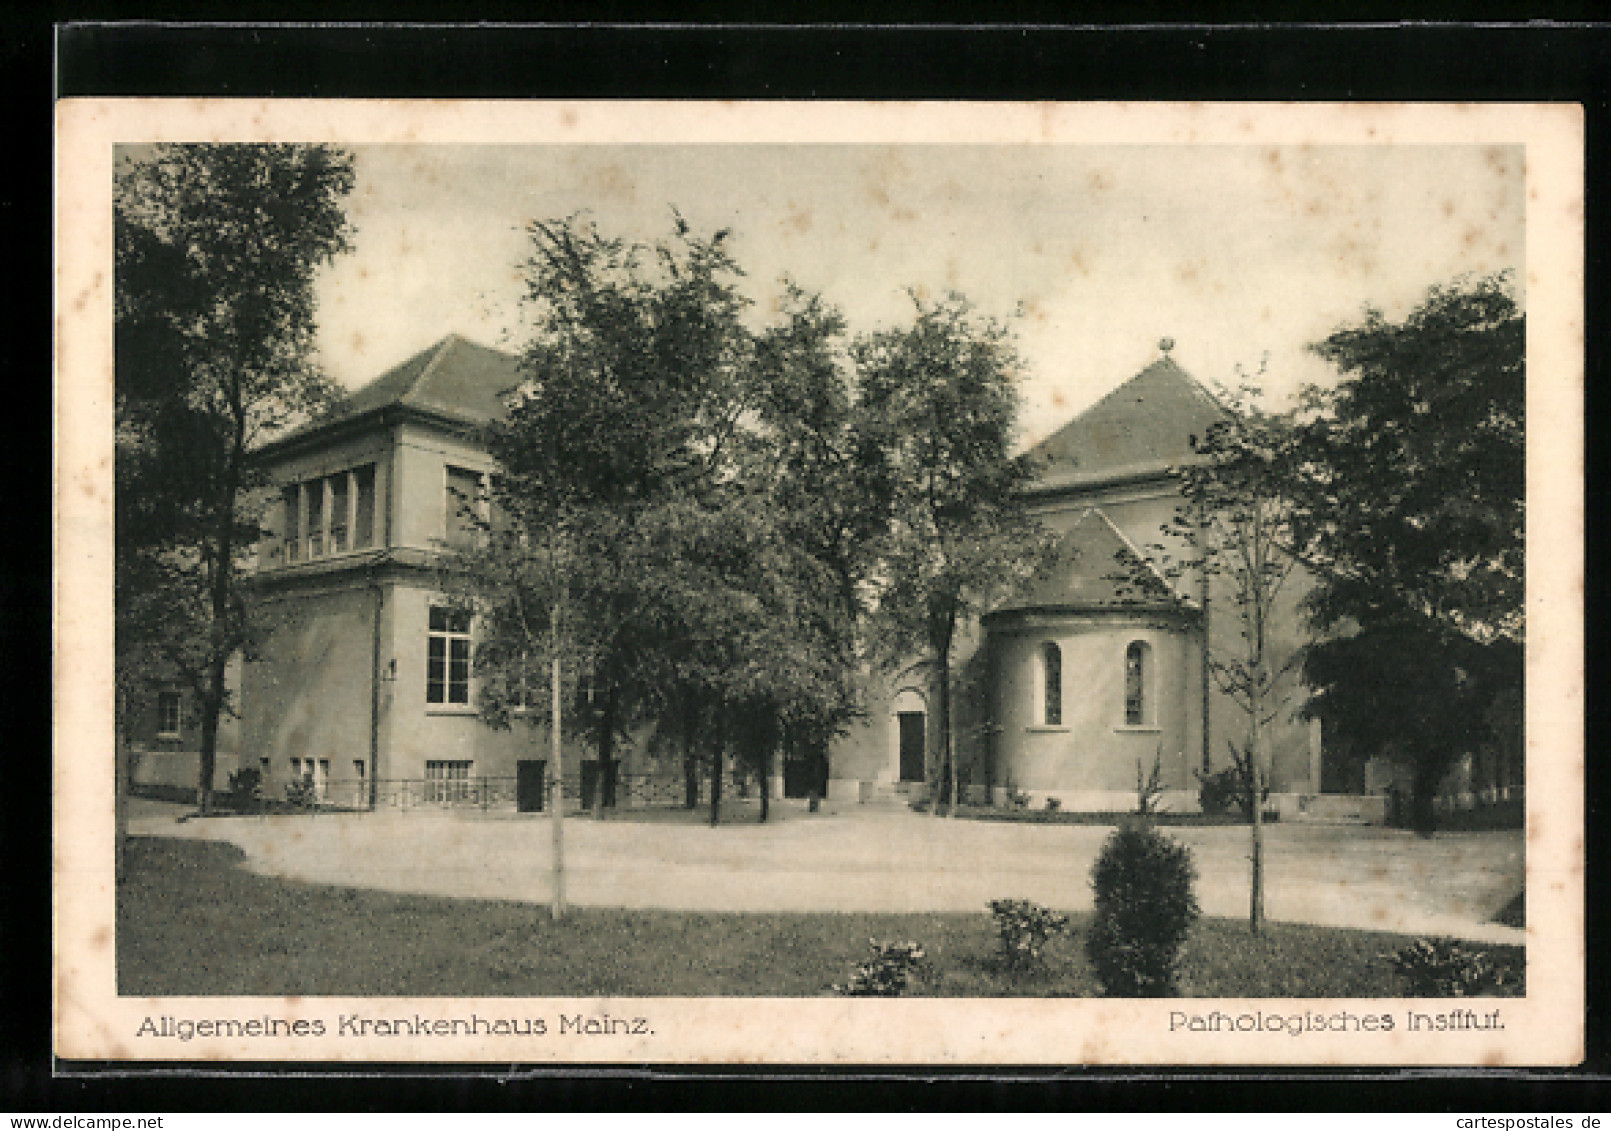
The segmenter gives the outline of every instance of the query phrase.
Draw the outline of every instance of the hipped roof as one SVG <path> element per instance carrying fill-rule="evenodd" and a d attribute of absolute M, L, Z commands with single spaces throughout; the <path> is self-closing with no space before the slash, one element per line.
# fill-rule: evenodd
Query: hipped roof
<path fill-rule="evenodd" d="M 1079 611 L 1162 610 L 1177 611 L 1193 607 L 1174 594 L 1170 586 L 1141 551 L 1097 507 L 1086 510 L 1058 544 L 1051 562 L 1036 576 L 1023 594 L 997 607 L 991 615 L 1027 610 L 1075 610 Z"/>
<path fill-rule="evenodd" d="M 1201 436 L 1226 415 L 1226 409 L 1165 353 L 1027 453 L 1038 473 L 1032 489 L 1049 489 L 1156 472 L 1193 459 L 1192 436 Z"/>
<path fill-rule="evenodd" d="M 328 428 L 396 408 L 470 426 L 485 424 L 504 414 L 506 395 L 520 384 L 519 357 L 481 345 L 454 333 L 437 342 L 352 392 L 332 413 L 268 443 L 266 449 L 278 448 L 303 439 Z"/>

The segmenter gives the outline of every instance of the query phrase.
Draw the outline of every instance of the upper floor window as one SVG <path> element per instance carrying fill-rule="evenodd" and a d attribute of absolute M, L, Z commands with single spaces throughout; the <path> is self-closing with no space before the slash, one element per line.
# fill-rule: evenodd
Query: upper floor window
<path fill-rule="evenodd" d="M 176 738 L 180 736 L 181 724 L 181 693 L 170 691 L 158 693 L 157 700 L 157 732 L 159 737 L 168 738 Z"/>
<path fill-rule="evenodd" d="M 469 705 L 469 692 L 471 655 L 470 614 L 468 610 L 433 606 L 429 612 L 429 626 L 427 662 L 426 699 L 428 704 Z"/>
<path fill-rule="evenodd" d="M 1047 642 L 1041 646 L 1041 663 L 1043 678 L 1043 724 L 1049 726 L 1062 726 L 1062 661 L 1060 647 L 1054 643 Z"/>
<path fill-rule="evenodd" d="M 1124 667 L 1125 710 L 1125 726 L 1143 726 L 1152 722 L 1152 698 L 1151 647 L 1143 641 L 1133 641 L 1126 647 Z"/>
<path fill-rule="evenodd" d="M 368 548 L 374 544 L 376 512 L 376 471 L 373 463 L 287 486 L 282 491 L 283 534 L 284 558 L 287 563 L 318 558 Z"/>
<path fill-rule="evenodd" d="M 449 465 L 446 469 L 445 536 L 448 543 L 455 546 L 467 546 L 473 543 L 478 532 L 484 529 L 484 500 L 481 473 Z"/>

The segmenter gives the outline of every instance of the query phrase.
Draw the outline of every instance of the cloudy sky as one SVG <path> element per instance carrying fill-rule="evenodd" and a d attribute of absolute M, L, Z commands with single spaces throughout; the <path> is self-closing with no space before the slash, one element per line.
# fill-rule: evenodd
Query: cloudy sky
<path fill-rule="evenodd" d="M 1160 338 L 1175 338 L 1174 358 L 1201 380 L 1227 382 L 1269 355 L 1268 389 L 1278 395 L 1331 374 L 1303 348 L 1372 305 L 1402 316 L 1433 283 L 1525 264 L 1522 149 L 1474 146 L 1239 147 L 1229 146 L 870 146 L 749 144 L 694 146 L 356 146 L 358 178 L 348 209 L 357 229 L 355 249 L 320 278 L 321 355 L 330 374 L 355 387 L 450 332 L 514 350 L 523 341 L 522 271 L 529 221 L 587 211 L 606 234 L 647 241 L 668 233 L 674 206 L 702 233 L 730 227 L 756 317 L 763 319 L 785 273 L 839 306 L 857 331 L 898 324 L 911 316 L 907 288 L 936 294 L 952 288 L 1015 328 L 1024 364 L 1024 442 L 1044 436 L 1156 357 Z"/>

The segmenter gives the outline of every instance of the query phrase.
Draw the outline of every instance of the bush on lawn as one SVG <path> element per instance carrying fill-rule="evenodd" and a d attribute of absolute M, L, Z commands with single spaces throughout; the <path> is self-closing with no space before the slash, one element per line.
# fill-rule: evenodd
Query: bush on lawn
<path fill-rule="evenodd" d="M 889 997 L 900 996 L 922 973 L 926 954 L 921 945 L 915 942 L 882 942 L 876 939 L 869 939 L 873 954 L 872 958 L 860 965 L 846 985 L 834 985 L 833 991 L 843 996 L 870 996 Z"/>
<path fill-rule="evenodd" d="M 255 812 L 261 805 L 262 799 L 260 795 L 261 775 L 259 769 L 247 767 L 234 772 L 229 775 L 227 792 L 222 801 L 225 807 L 238 812 Z"/>
<path fill-rule="evenodd" d="M 1514 992 L 1521 982 L 1520 973 L 1507 961 L 1453 940 L 1438 940 L 1422 938 L 1390 956 L 1396 970 L 1405 980 L 1408 997 L 1472 997 Z"/>
<path fill-rule="evenodd" d="M 1139 821 L 1117 829 L 1107 840 L 1091 874 L 1095 897 L 1095 917 L 1086 942 L 1086 950 L 1107 997 L 1163 997 L 1175 994 L 1178 953 L 1200 912 L 1194 890 L 1196 873 L 1188 848 Z"/>
<path fill-rule="evenodd" d="M 1051 938 L 1068 930 L 1067 916 L 1026 900 L 1001 899 L 991 901 L 989 905 L 994 919 L 1004 964 L 1009 968 L 1022 969 L 1040 963 Z"/>

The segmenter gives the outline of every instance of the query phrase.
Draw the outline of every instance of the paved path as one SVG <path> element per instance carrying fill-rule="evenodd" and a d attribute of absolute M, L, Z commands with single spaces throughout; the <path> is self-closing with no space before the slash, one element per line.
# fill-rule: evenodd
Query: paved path
<path fill-rule="evenodd" d="M 852 810 L 809 816 L 791 811 L 768 825 L 695 825 L 580 819 L 566 822 L 567 896 L 578 905 L 723 911 L 982 911 L 991 898 L 1021 897 L 1068 911 L 1090 908 L 1089 869 L 1110 829 L 1094 826 L 939 820 L 911 813 Z M 1387 828 L 1287 824 L 1268 827 L 1266 912 L 1271 919 L 1522 944 L 1526 933 L 1487 921 L 1523 887 L 1523 839 L 1520 832 L 1441 834 L 1429 840 Z M 541 814 L 370 814 L 177 820 L 171 815 L 147 814 L 132 819 L 132 833 L 225 840 L 240 846 L 255 871 L 327 884 L 436 895 L 543 902 L 550 896 L 551 825 Z M 1241 917 L 1247 910 L 1248 832 L 1245 827 L 1166 828 L 1165 832 L 1191 847 L 1199 874 L 1198 897 L 1207 915 Z"/>

